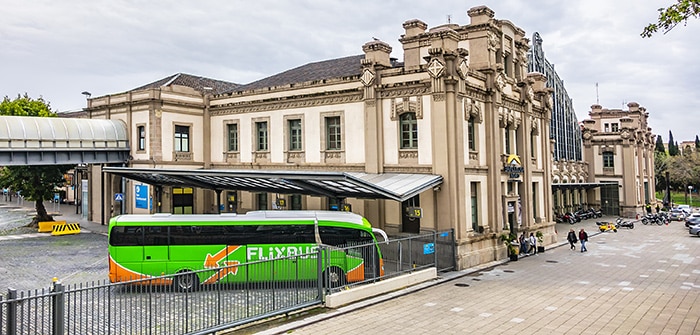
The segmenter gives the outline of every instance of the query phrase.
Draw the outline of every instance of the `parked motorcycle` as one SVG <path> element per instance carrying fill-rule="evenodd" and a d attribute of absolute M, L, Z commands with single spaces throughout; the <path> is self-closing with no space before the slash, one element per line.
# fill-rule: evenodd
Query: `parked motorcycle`
<path fill-rule="evenodd" d="M 590 208 L 589 211 L 590 212 L 592 216 L 590 217 L 594 217 L 601 218 L 603 215 L 601 210 L 597 210 L 593 208 Z"/>
<path fill-rule="evenodd" d="M 616 220 L 616 225 L 617 227 L 622 228 L 622 227 L 630 229 L 634 229 L 634 221 L 630 220 L 626 221 L 621 218 L 621 217 Z"/>

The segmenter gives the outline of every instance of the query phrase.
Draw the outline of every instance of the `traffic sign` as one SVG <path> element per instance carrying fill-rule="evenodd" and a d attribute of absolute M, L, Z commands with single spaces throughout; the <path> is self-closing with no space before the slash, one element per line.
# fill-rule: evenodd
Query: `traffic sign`
<path fill-rule="evenodd" d="M 115 193 L 114 198 L 115 201 L 122 201 L 124 200 L 124 196 L 123 193 Z"/>

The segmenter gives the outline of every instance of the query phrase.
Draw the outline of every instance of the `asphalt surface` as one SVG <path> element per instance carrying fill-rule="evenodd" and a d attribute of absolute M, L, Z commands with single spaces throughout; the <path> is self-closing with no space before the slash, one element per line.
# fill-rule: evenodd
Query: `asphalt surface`
<path fill-rule="evenodd" d="M 688 229 L 680 222 L 659 226 L 635 225 L 634 229 L 621 229 L 617 232 L 598 233 L 594 219 L 573 225 L 557 224 L 560 243 L 548 247 L 545 253 L 524 257 L 515 262 L 498 263 L 489 268 L 471 269 L 443 274 L 440 280 L 307 317 L 297 317 L 280 325 L 256 327 L 255 332 L 263 334 L 295 333 L 300 334 L 354 334 L 358 333 L 407 334 L 441 333 L 450 334 L 595 334 L 700 334 L 700 237 L 688 235 Z M 47 288 L 54 276 L 67 284 L 89 283 L 107 280 L 108 275 L 106 226 L 86 221 L 74 213 L 75 207 L 64 205 L 56 219 L 80 223 L 82 231 L 77 235 L 54 236 L 36 233 L 21 227 L 23 220 L 31 220 L 31 209 L 0 202 L 0 293 L 11 287 L 20 291 Z M 591 237 L 588 246 L 589 251 L 570 250 L 564 239 L 569 228 L 585 228 Z"/>

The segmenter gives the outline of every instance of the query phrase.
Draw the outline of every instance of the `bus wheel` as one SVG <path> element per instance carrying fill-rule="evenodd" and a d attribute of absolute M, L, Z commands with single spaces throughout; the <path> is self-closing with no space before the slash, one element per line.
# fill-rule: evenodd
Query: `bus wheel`
<path fill-rule="evenodd" d="M 181 271 L 175 276 L 173 284 L 176 289 L 180 291 L 191 291 L 195 289 L 199 284 L 199 279 L 196 273 L 188 271 Z"/>
<path fill-rule="evenodd" d="M 343 270 L 337 267 L 329 267 L 324 273 L 324 282 L 328 284 L 332 288 L 336 288 L 345 285 L 346 281 L 346 276 Z"/>

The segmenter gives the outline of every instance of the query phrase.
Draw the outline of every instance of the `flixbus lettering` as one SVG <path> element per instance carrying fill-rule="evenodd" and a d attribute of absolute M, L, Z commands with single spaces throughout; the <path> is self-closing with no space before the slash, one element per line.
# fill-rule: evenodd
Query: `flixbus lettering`
<path fill-rule="evenodd" d="M 310 258 L 316 258 L 315 254 L 318 250 L 318 246 L 306 245 L 308 246 L 247 246 L 247 261 L 264 260 L 301 255 L 298 257 L 303 259 Z"/>

